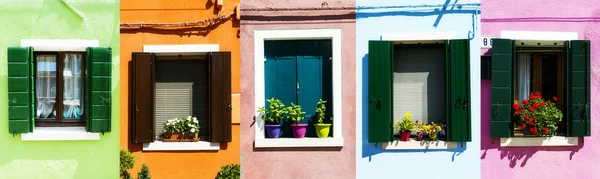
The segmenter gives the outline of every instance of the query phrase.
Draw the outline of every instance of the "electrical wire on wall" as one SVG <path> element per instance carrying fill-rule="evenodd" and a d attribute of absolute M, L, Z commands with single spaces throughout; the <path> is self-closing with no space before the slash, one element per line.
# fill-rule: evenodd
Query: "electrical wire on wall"
<path fill-rule="evenodd" d="M 120 23 L 120 30 L 128 30 L 146 28 L 169 28 L 192 27 L 209 27 L 231 19 L 235 15 L 239 13 L 239 6 L 237 6 L 234 11 L 226 15 L 218 15 L 211 18 L 206 19 L 197 21 L 186 22 L 164 23 L 147 23 L 143 22 L 137 23 Z M 239 19 L 239 16 L 236 17 Z"/>

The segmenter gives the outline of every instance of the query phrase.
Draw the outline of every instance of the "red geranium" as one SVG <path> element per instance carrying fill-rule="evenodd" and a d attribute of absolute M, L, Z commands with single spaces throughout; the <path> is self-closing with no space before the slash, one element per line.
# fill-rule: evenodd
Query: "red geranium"
<path fill-rule="evenodd" d="M 555 95 L 553 98 L 554 101 L 558 101 L 558 99 Z"/>
<path fill-rule="evenodd" d="M 543 132 L 543 134 L 547 134 L 549 129 L 546 127 L 544 127 Z"/>
<path fill-rule="evenodd" d="M 537 117 L 535 116 L 532 117 L 534 118 L 532 119 L 537 120 Z"/>
<path fill-rule="evenodd" d="M 525 105 L 528 105 L 529 103 L 529 101 L 528 100 L 524 100 L 521 102 Z"/>
<path fill-rule="evenodd" d="M 558 122 L 562 120 L 562 112 L 558 108 L 555 103 L 549 100 L 544 100 L 540 92 L 534 92 L 530 94 L 528 99 L 522 100 L 522 104 L 513 104 L 514 115 L 518 116 L 520 125 L 525 131 L 529 131 L 533 135 L 546 135 L 556 130 Z M 555 96 L 554 101 L 558 100 Z"/>

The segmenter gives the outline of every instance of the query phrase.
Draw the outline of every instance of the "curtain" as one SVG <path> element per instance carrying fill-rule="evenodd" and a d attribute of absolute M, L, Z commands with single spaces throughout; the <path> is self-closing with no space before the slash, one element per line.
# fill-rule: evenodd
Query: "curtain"
<path fill-rule="evenodd" d="M 81 66 L 82 66 L 82 54 L 66 54 L 64 57 L 64 66 L 63 73 L 64 81 L 63 104 L 63 116 L 65 119 L 70 118 L 74 119 L 78 119 L 82 117 L 84 112 L 83 107 L 83 82 Z"/>
<path fill-rule="evenodd" d="M 520 102 L 523 100 L 528 99 L 528 97 L 531 92 L 531 66 L 532 64 L 531 55 L 527 53 L 522 53 L 519 55 L 518 62 L 518 101 Z"/>
<path fill-rule="evenodd" d="M 56 99 L 56 64 L 56 56 L 52 55 L 41 55 L 36 58 L 37 67 L 36 74 L 36 113 L 36 118 L 56 118 L 56 112 L 54 106 Z"/>

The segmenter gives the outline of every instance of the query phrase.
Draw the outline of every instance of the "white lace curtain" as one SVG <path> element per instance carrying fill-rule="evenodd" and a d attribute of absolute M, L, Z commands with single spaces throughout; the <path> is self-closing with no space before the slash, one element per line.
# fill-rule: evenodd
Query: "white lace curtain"
<path fill-rule="evenodd" d="M 56 84 L 57 65 L 56 56 L 52 55 L 41 55 L 36 57 L 37 63 L 36 92 L 36 117 L 41 118 L 56 118 L 56 109 L 55 105 L 56 101 L 56 95 L 57 89 Z M 82 62 L 82 54 L 66 54 L 64 58 L 63 81 L 64 85 L 63 98 L 63 118 L 68 119 L 81 118 L 83 114 L 83 75 L 81 70 Z"/>
<path fill-rule="evenodd" d="M 522 53 L 519 55 L 518 62 L 518 100 L 520 104 L 522 100 L 528 99 L 529 95 L 531 92 L 531 62 L 531 55 L 527 53 Z"/>

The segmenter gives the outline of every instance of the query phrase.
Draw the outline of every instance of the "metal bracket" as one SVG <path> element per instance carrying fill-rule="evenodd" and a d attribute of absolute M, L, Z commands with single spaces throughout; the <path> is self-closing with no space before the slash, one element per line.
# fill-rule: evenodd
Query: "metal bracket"
<path fill-rule="evenodd" d="M 492 144 L 494 144 L 494 142 L 495 138 L 493 136 L 492 138 Z"/>

